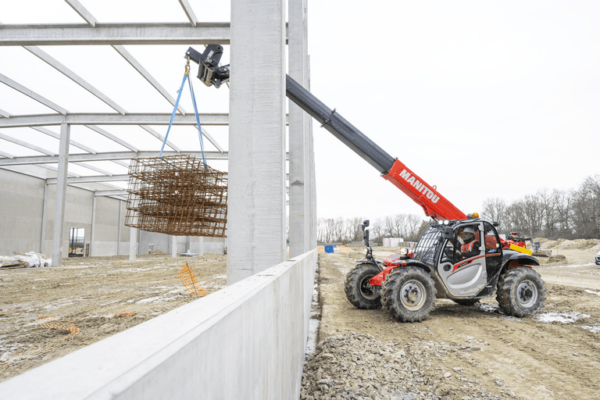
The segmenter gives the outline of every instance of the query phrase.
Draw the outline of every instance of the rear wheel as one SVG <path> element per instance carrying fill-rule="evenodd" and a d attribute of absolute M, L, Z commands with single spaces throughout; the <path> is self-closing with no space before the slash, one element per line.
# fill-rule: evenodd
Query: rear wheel
<path fill-rule="evenodd" d="M 480 299 L 476 298 L 472 299 L 453 299 L 452 301 L 460 305 L 465 306 L 472 306 L 480 302 Z"/>
<path fill-rule="evenodd" d="M 510 270 L 501 276 L 498 283 L 497 300 L 501 309 L 505 314 L 521 318 L 536 314 L 541 310 L 546 299 L 545 295 L 546 291 L 545 284 L 538 273 L 530 268 L 518 267 Z"/>
<path fill-rule="evenodd" d="M 435 283 L 427 272 L 419 268 L 410 267 L 408 268 L 397 268 L 391 273 L 387 275 L 382 288 L 382 294 L 383 306 L 390 311 L 393 317 L 397 320 L 403 322 L 420 322 L 427 317 L 434 307 L 436 294 Z"/>
<path fill-rule="evenodd" d="M 345 293 L 348 300 L 356 307 L 360 309 L 372 309 L 381 308 L 380 293 L 377 291 L 370 285 L 369 280 L 379 273 L 380 269 L 373 264 L 359 264 L 347 274 L 345 284 Z"/>

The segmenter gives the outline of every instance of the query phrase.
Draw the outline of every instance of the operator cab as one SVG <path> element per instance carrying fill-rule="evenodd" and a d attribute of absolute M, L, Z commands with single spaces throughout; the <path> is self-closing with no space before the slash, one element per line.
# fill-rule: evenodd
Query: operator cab
<path fill-rule="evenodd" d="M 489 295 L 493 290 L 493 285 L 488 285 L 491 278 L 495 277 L 502 267 L 502 245 L 498 234 L 492 223 L 479 219 L 473 219 L 456 223 L 452 228 L 445 226 L 441 250 L 438 254 L 439 260 L 437 264 L 437 271 L 448 290 L 453 296 L 482 296 Z"/>

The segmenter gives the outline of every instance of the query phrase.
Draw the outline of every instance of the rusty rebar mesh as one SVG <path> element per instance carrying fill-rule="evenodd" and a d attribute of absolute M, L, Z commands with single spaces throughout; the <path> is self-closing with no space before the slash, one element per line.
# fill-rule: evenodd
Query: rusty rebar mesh
<path fill-rule="evenodd" d="M 187 154 L 155 158 L 133 159 L 129 168 L 130 181 L 128 187 L 128 199 L 125 225 L 148 231 L 180 236 L 226 237 L 225 232 L 227 217 L 227 179 L 224 172 L 219 171 L 205 164 L 200 160 Z"/>

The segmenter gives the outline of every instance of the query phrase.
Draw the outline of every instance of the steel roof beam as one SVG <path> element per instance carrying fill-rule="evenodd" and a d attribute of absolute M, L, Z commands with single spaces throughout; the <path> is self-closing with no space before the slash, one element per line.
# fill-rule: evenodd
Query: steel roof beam
<path fill-rule="evenodd" d="M 80 166 L 94 171 L 108 176 L 112 176 L 112 173 L 102 169 L 89 164 L 81 162 L 77 163 L 71 163 L 73 162 L 69 163 L 72 164 Z"/>
<path fill-rule="evenodd" d="M 112 47 L 135 69 L 168 101 L 174 106 L 176 101 L 162 85 L 137 61 L 123 46 L 119 45 L 113 45 Z M 177 109 L 185 116 L 186 112 L 180 104 Z"/>
<path fill-rule="evenodd" d="M 5 157 L 10 159 L 14 158 L 14 156 L 8 153 L 6 153 L 2 151 L 0 151 L 0 156 Z"/>
<path fill-rule="evenodd" d="M 96 190 L 94 194 L 96 197 L 117 196 L 127 196 L 128 192 L 126 190 L 120 189 L 122 190 Z"/>
<path fill-rule="evenodd" d="M 0 110 L 0 116 L 7 118 L 9 118 L 13 115 L 9 113 L 8 112 L 1 109 Z"/>
<path fill-rule="evenodd" d="M 68 178 L 67 182 L 68 184 L 87 183 L 97 183 L 108 182 L 129 181 L 130 176 L 127 174 L 119 174 L 121 175 L 103 176 L 87 176 L 72 178 Z M 58 179 L 54 178 L 48 178 L 46 181 L 47 184 L 56 184 Z M 290 180 L 289 179 L 289 174 L 287 174 L 286 179 Z M 228 177 L 228 173 L 225 173 L 225 177 Z"/>
<path fill-rule="evenodd" d="M 57 172 L 58 172 L 58 168 L 53 166 L 47 165 L 35 165 L 39 167 Z M 80 175 L 74 173 L 68 172 L 67 171 L 67 176 L 76 177 L 80 177 Z"/>
<path fill-rule="evenodd" d="M 0 81 L 6 85 L 14 89 L 48 107 L 60 113 L 60 114 L 67 115 L 68 111 L 42 96 L 34 92 L 22 85 L 16 82 L 2 74 L 0 74 Z M 2 28 L 0 24 L 0 33 Z"/>
<path fill-rule="evenodd" d="M 172 114 L 127 114 L 125 115 L 105 113 L 91 113 L 81 114 L 73 113 L 64 116 L 54 114 L 14 116 L 10 118 L 0 119 L 0 128 L 43 126 L 60 125 L 63 123 L 74 125 L 168 125 Z M 229 124 L 229 114 L 200 114 L 202 124 L 208 126 L 212 125 L 225 126 Z M 173 125 L 196 125 L 195 115 L 190 114 L 186 115 L 175 115 Z"/>
<path fill-rule="evenodd" d="M 204 127 L 202 127 L 201 130 L 202 134 L 216 147 L 219 152 L 224 152 L 223 148 L 219 145 L 213 137 L 208 133 Z M 198 129 L 197 127 L 196 125 L 196 129 Z"/>
<path fill-rule="evenodd" d="M 69 154 L 69 162 L 101 161 L 124 160 L 136 158 L 142 158 L 159 157 L 160 151 L 140 151 L 138 152 L 106 152 L 94 154 Z M 12 159 L 4 159 L 0 160 L 0 166 L 57 163 L 58 161 L 58 156 L 26 156 L 24 157 L 15 157 Z M 208 160 L 228 160 L 228 152 L 221 153 L 217 152 L 205 152 L 205 158 Z M 186 152 L 185 154 L 200 158 L 203 154 L 200 152 Z M 171 151 L 164 151 L 163 156 L 182 154 Z"/>
<path fill-rule="evenodd" d="M 164 136 L 163 136 L 157 132 L 151 127 L 147 125 L 140 125 L 140 127 L 158 139 L 162 142 L 164 142 Z M 170 141 L 167 140 L 167 145 L 177 152 L 181 152 L 181 150 Z"/>
<path fill-rule="evenodd" d="M 64 65 L 54 58 L 39 48 L 34 46 L 24 46 L 24 48 L 48 64 L 73 81 L 116 111 L 124 115 L 126 112 L 124 109 L 111 99 Z"/>
<path fill-rule="evenodd" d="M 197 19 L 193 10 L 187 0 L 179 0 L 179 2 L 182 7 L 192 26 L 196 26 L 197 24 Z"/>
<path fill-rule="evenodd" d="M 40 147 L 31 144 L 12 137 L 7 135 L 1 134 L 0 132 L 0 139 L 22 146 L 41 153 L 44 154 L 51 156 L 55 156 L 57 154 L 55 153 Z"/>
<path fill-rule="evenodd" d="M 116 136 L 97 126 L 91 125 L 84 125 L 88 128 L 111 140 L 132 151 L 137 152 L 140 150 L 124 141 Z"/>
<path fill-rule="evenodd" d="M 109 160 L 112 162 L 123 167 L 127 168 L 127 169 L 129 168 L 129 164 L 126 163 L 122 161 L 114 160 Z"/>
<path fill-rule="evenodd" d="M 120 174 L 121 175 L 103 176 L 88 176 L 73 178 L 69 178 L 66 182 L 70 184 L 83 183 L 93 183 L 112 182 L 125 181 L 129 181 L 129 175 L 125 174 L 126 175 Z M 46 183 L 51 184 L 56 184 L 58 179 L 54 178 L 48 178 Z"/>
<path fill-rule="evenodd" d="M 222 23 L 210 22 L 212 23 L 197 23 L 195 27 L 187 23 L 97 23 L 93 26 L 82 24 L 6 24 L 0 25 L 0 46 L 32 46 L 55 45 L 164 45 L 184 44 L 189 45 L 214 44 L 230 44 L 230 22 Z"/>
<path fill-rule="evenodd" d="M 60 134 L 55 133 L 46 128 L 42 127 L 30 127 L 33 129 L 47 135 L 59 140 L 60 140 Z M 97 153 L 97 151 L 77 142 L 73 140 L 70 140 L 70 145 L 72 145 L 90 153 L 95 154 Z"/>
<path fill-rule="evenodd" d="M 74 10 L 76 12 L 91 26 L 93 27 L 95 26 L 97 21 L 96 20 L 88 10 L 77 0 L 65 0 L 65 2 L 69 4 Z"/>

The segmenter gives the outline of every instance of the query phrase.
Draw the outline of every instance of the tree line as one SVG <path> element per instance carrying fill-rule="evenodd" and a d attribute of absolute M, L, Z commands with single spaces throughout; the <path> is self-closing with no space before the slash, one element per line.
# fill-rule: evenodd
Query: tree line
<path fill-rule="evenodd" d="M 541 190 L 534 194 L 527 195 L 515 201 L 510 202 L 501 198 L 489 198 L 485 200 L 480 214 L 483 218 L 500 223 L 499 233 L 517 232 L 533 238 L 537 237 L 575 239 L 600 238 L 600 175 L 587 177 L 578 188 L 570 190 Z M 423 217 L 412 214 L 395 214 L 371 221 L 370 238 L 372 242 L 381 242 L 383 238 L 402 238 L 406 241 L 417 241 L 426 223 Z M 347 218 L 318 218 L 318 242 L 323 243 L 345 243 L 362 241 L 363 233 L 360 226 L 365 219 L 361 217 Z"/>
<path fill-rule="evenodd" d="M 551 239 L 563 238 L 568 239 L 580 239 L 600 238 L 600 175 L 587 177 L 578 188 L 566 191 L 560 190 L 542 190 L 512 202 L 499 198 L 489 198 L 483 202 L 482 217 L 501 223 L 499 229 L 500 233 L 518 232 L 531 237 L 545 237 Z"/>
<path fill-rule="evenodd" d="M 424 218 L 411 214 L 397 214 L 374 220 L 371 220 L 370 229 L 370 241 L 375 242 L 381 242 L 383 238 L 402 238 L 406 241 L 417 241 Z M 343 243 L 358 242 L 363 240 L 363 232 L 360 227 L 364 220 L 362 217 L 346 218 L 339 217 L 337 218 L 319 218 L 317 229 L 318 241 L 321 243 Z"/>

